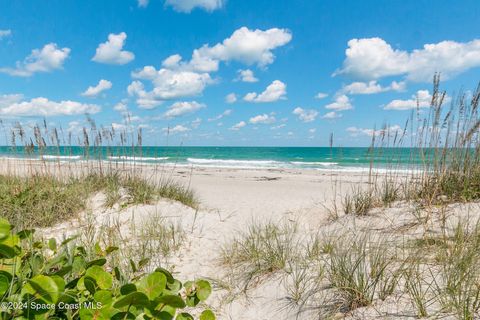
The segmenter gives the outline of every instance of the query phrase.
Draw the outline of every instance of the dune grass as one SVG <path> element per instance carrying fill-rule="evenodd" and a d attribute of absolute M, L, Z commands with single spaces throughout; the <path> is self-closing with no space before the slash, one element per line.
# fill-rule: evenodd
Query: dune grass
<path fill-rule="evenodd" d="M 78 177 L 72 177 L 60 178 L 46 174 L 37 174 L 26 176 L 0 175 L 0 216 L 7 218 L 17 229 L 37 227 L 49 227 L 56 223 L 75 217 L 86 208 L 88 199 L 99 192 L 103 192 L 106 197 L 105 206 L 110 207 L 124 198 L 122 206 L 150 203 L 160 197 L 174 200 L 195 208 L 198 202 L 192 190 L 175 183 L 166 181 L 158 185 L 152 183 L 138 176 L 123 175 L 119 173 L 91 173 Z"/>
<path fill-rule="evenodd" d="M 356 308 L 370 305 L 376 299 L 384 299 L 394 291 L 397 284 L 399 274 L 398 267 L 395 267 L 395 257 L 388 248 L 387 242 L 382 239 L 373 240 L 366 236 L 360 236 L 356 238 L 341 240 L 335 245 L 326 262 L 327 276 L 336 293 L 338 309 L 343 312 L 347 312 Z"/>
<path fill-rule="evenodd" d="M 412 201 L 426 205 L 432 205 L 480 200 L 480 114 L 479 110 L 480 94 L 480 85 L 470 93 L 461 93 L 453 97 L 448 97 L 446 92 L 440 90 L 440 75 L 435 75 L 433 83 L 432 98 L 429 108 L 424 110 L 419 108 L 414 110 L 402 129 L 384 125 L 382 129 L 373 131 L 369 154 L 371 158 L 368 185 L 355 188 L 345 195 L 342 202 L 343 212 L 347 214 L 366 215 L 373 207 L 388 207 L 397 201 Z M 384 173 L 379 173 L 375 157 L 388 151 L 390 159 L 386 166 L 388 170 Z M 409 155 L 402 154 L 404 146 L 410 148 Z M 410 163 L 405 167 L 405 160 Z M 447 97 L 452 101 L 447 103 Z"/>
<path fill-rule="evenodd" d="M 242 286 L 244 290 L 260 281 L 264 278 L 286 268 L 289 261 L 294 259 L 297 251 L 296 240 L 296 224 L 286 224 L 278 225 L 270 222 L 265 224 L 256 223 L 252 223 L 246 232 L 241 233 L 228 245 L 223 248 L 221 255 L 221 259 L 224 265 L 228 266 L 237 284 Z"/>

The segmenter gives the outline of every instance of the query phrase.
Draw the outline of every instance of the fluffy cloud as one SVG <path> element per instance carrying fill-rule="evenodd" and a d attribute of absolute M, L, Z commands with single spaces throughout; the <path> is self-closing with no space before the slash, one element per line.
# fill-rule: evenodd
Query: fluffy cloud
<path fill-rule="evenodd" d="M 140 71 L 132 73 L 132 76 L 137 79 L 150 80 L 153 85 L 153 91 L 146 91 L 143 84 L 139 81 L 134 81 L 128 86 L 127 90 L 130 95 L 137 97 L 137 104 L 143 108 L 152 108 L 159 105 L 164 101 L 186 97 L 200 95 L 208 84 L 213 81 L 208 73 L 199 73 L 191 71 L 173 70 L 163 68 L 157 71 L 153 66 L 146 66 Z"/>
<path fill-rule="evenodd" d="M 28 101 L 23 101 L 23 95 L 8 95 L 6 96 L 0 96 L 0 115 L 11 116 L 42 116 L 46 117 L 48 116 L 71 115 L 78 115 L 87 113 L 94 114 L 100 112 L 100 107 L 94 104 L 84 104 L 77 102 L 68 100 L 59 102 L 51 101 L 46 98 L 40 97 L 32 99 Z"/>
<path fill-rule="evenodd" d="M 403 132 L 401 127 L 397 125 L 393 125 L 385 128 L 379 129 L 381 130 L 368 129 L 353 127 L 349 127 L 345 130 L 353 137 L 357 137 L 363 135 L 372 137 L 373 136 L 379 136 L 384 135 L 393 136 L 399 132 Z"/>
<path fill-rule="evenodd" d="M 272 50 L 287 43 L 292 39 L 289 30 L 273 28 L 265 31 L 259 30 L 250 30 L 246 27 L 242 27 L 234 32 L 229 38 L 213 46 L 206 45 L 193 51 L 190 61 L 183 61 L 179 54 L 175 54 L 168 57 L 162 62 L 162 66 L 159 71 L 152 66 L 146 66 L 142 69 L 132 73 L 133 78 L 152 81 L 153 91 L 146 91 L 143 84 L 135 80 L 129 87 L 129 94 L 137 97 L 137 104 L 144 108 L 153 108 L 166 100 L 198 95 L 202 93 L 206 86 L 214 82 L 209 74 L 218 70 L 220 62 L 233 60 L 249 64 L 256 64 L 263 67 L 275 61 Z M 268 92 L 258 97 L 258 102 L 266 102 L 270 99 L 275 99 L 270 96 Z M 285 85 L 278 80 L 275 85 L 281 85 L 285 91 Z M 271 89 L 275 89 L 274 85 Z"/>
<path fill-rule="evenodd" d="M 334 102 L 329 104 L 324 107 L 328 109 L 336 111 L 341 111 L 353 109 L 353 107 L 350 100 L 348 96 L 344 95 L 340 95 L 336 97 Z"/>
<path fill-rule="evenodd" d="M 258 115 L 249 119 L 249 122 L 252 124 L 270 124 L 275 122 L 276 120 L 274 116 L 273 115 L 263 114 L 262 115 Z"/>
<path fill-rule="evenodd" d="M 25 58 L 23 62 L 17 61 L 16 68 L 0 68 L 0 72 L 6 73 L 13 76 L 29 77 L 38 72 L 50 72 L 54 70 L 62 68 L 65 60 L 68 58 L 70 52 L 70 48 L 58 48 L 56 43 L 49 43 L 41 49 L 34 49 L 29 56 Z"/>
<path fill-rule="evenodd" d="M 341 118 L 342 116 L 342 114 L 340 114 L 334 111 L 330 112 L 329 112 L 322 116 L 323 119 L 334 119 Z"/>
<path fill-rule="evenodd" d="M 328 95 L 328 94 L 320 92 L 315 95 L 315 99 L 323 99 L 329 96 Z"/>
<path fill-rule="evenodd" d="M 6 95 L 0 95 L 0 108 L 4 108 L 10 106 L 10 105 L 21 101 L 22 99 L 23 101 L 23 95 L 21 94 L 8 94 Z"/>
<path fill-rule="evenodd" d="M 257 29 L 252 31 L 246 27 L 242 27 L 235 31 L 230 37 L 212 47 L 205 45 L 198 49 L 194 50 L 191 61 L 187 65 L 201 71 L 217 71 L 219 61 L 238 61 L 248 65 L 256 64 L 262 68 L 274 62 L 275 57 L 272 51 L 277 48 L 285 45 L 291 40 L 292 36 L 288 30 L 284 29 L 272 28 L 265 31 Z"/>
<path fill-rule="evenodd" d="M 0 30 L 0 40 L 11 35 L 12 33 L 10 29 L 6 29 L 8 30 Z"/>
<path fill-rule="evenodd" d="M 164 117 L 169 118 L 173 118 L 182 116 L 186 114 L 193 113 L 201 109 L 206 107 L 206 105 L 204 104 L 199 103 L 195 101 L 190 101 L 192 102 L 176 102 L 169 107 L 167 112 L 164 113 Z"/>
<path fill-rule="evenodd" d="M 386 110 L 409 110 L 419 108 L 427 108 L 431 106 L 432 99 L 432 95 L 430 94 L 428 90 L 418 90 L 417 93 L 411 96 L 411 99 L 401 100 L 397 99 L 390 102 L 383 108 Z M 451 99 L 447 95 L 445 103 Z"/>
<path fill-rule="evenodd" d="M 237 131 L 246 126 L 246 122 L 245 121 L 241 121 L 239 122 L 230 128 L 230 130 Z"/>
<path fill-rule="evenodd" d="M 149 0 L 137 0 L 139 8 L 140 7 L 144 7 L 144 8 L 148 6 L 149 2 Z"/>
<path fill-rule="evenodd" d="M 200 118 L 196 118 L 195 120 L 191 121 L 191 125 L 193 129 L 195 129 L 199 127 L 202 121 L 202 119 Z"/>
<path fill-rule="evenodd" d="M 367 95 L 390 91 L 404 91 L 406 86 L 404 81 L 400 82 L 393 81 L 390 85 L 386 87 L 382 87 L 376 80 L 374 80 L 367 82 L 354 82 L 350 84 L 343 87 L 340 91 L 341 93 L 354 95 L 357 94 L 363 94 Z"/>
<path fill-rule="evenodd" d="M 300 120 L 304 122 L 311 122 L 315 120 L 318 115 L 318 111 L 317 111 L 313 109 L 306 110 L 302 108 L 298 107 L 294 109 L 292 113 L 295 115 L 297 115 Z"/>
<path fill-rule="evenodd" d="M 223 0 L 166 0 L 165 4 L 172 7 L 175 11 L 187 13 L 191 12 L 193 9 L 198 8 L 202 9 L 206 11 L 211 12 L 222 7 L 225 1 Z M 138 0 L 141 1 L 146 1 L 144 0 Z"/>
<path fill-rule="evenodd" d="M 232 110 L 230 109 L 226 109 L 224 112 L 212 118 L 209 118 L 208 120 L 209 122 L 216 121 L 217 121 L 225 117 L 230 115 L 232 112 Z"/>
<path fill-rule="evenodd" d="M 282 99 L 286 99 L 286 85 L 282 82 L 278 80 L 275 80 L 260 94 L 253 92 L 246 94 L 243 99 L 248 102 L 255 102 L 259 103 L 274 102 Z"/>
<path fill-rule="evenodd" d="M 378 79 L 383 77 L 405 75 L 408 80 L 417 81 L 431 81 L 435 72 L 440 72 L 443 78 L 448 78 L 472 68 L 480 67 L 480 40 L 476 39 L 472 41 L 463 43 L 452 41 L 444 41 L 434 44 L 425 44 L 422 49 L 416 49 L 410 52 L 402 50 L 393 49 L 392 46 L 380 38 L 364 38 L 362 39 L 353 39 L 348 42 L 348 48 L 346 51 L 346 58 L 341 69 L 336 71 L 334 75 L 340 74 L 344 74 L 364 79 Z"/>
<path fill-rule="evenodd" d="M 120 102 L 116 104 L 113 108 L 114 110 L 123 114 L 127 113 L 128 111 L 128 109 L 126 103 L 122 102 Z"/>
<path fill-rule="evenodd" d="M 225 102 L 231 104 L 236 102 L 237 101 L 237 97 L 235 93 L 232 93 L 228 94 L 225 98 Z"/>
<path fill-rule="evenodd" d="M 248 69 L 244 70 L 238 70 L 238 80 L 242 81 L 243 82 L 248 82 L 252 83 L 254 82 L 258 82 L 258 80 L 255 76 L 252 70 Z"/>
<path fill-rule="evenodd" d="M 173 134 L 186 132 L 191 130 L 190 129 L 182 125 L 177 125 L 172 128 L 163 128 L 162 130 L 167 134 Z"/>
<path fill-rule="evenodd" d="M 280 129 L 287 126 L 285 125 L 287 124 L 282 123 L 284 124 L 282 124 L 275 126 L 273 126 L 269 129 L 273 130 L 277 130 Z"/>
<path fill-rule="evenodd" d="M 111 82 L 107 80 L 101 79 L 97 85 L 95 86 L 89 86 L 86 91 L 82 93 L 83 96 L 90 97 L 96 97 L 102 92 L 111 89 L 112 85 L 112 83 Z"/>
<path fill-rule="evenodd" d="M 123 65 L 135 59 L 135 55 L 131 52 L 122 50 L 126 40 L 127 36 L 126 32 L 122 32 L 118 34 L 109 34 L 107 42 L 102 43 L 97 47 L 95 56 L 92 59 L 93 61 L 101 63 Z"/>

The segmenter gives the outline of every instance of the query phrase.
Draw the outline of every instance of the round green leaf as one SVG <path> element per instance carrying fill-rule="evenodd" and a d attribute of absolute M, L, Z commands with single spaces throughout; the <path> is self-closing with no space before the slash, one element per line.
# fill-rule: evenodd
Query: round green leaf
<path fill-rule="evenodd" d="M 7 220 L 2 218 L 0 218 L 0 240 L 2 240 L 6 238 L 10 235 L 11 227 L 11 226 Z"/>
<path fill-rule="evenodd" d="M 110 291 L 106 290 L 98 290 L 94 295 L 95 302 L 96 301 L 102 303 L 103 307 L 104 306 L 112 302 L 112 294 Z"/>
<path fill-rule="evenodd" d="M 199 280 L 195 282 L 196 288 L 197 296 L 200 301 L 204 301 L 208 298 L 212 291 L 211 286 L 209 282 L 205 280 Z"/>
<path fill-rule="evenodd" d="M 101 266 L 105 265 L 107 261 L 106 260 L 105 258 L 102 258 L 98 259 L 91 261 L 87 263 L 86 268 L 88 268 L 92 266 Z"/>
<path fill-rule="evenodd" d="M 135 285 L 136 284 L 128 283 L 124 285 L 120 288 L 120 291 L 122 295 L 126 295 L 132 292 L 138 291 Z"/>
<path fill-rule="evenodd" d="M 188 313 L 181 313 L 177 315 L 176 320 L 194 320 L 193 316 Z"/>
<path fill-rule="evenodd" d="M 159 272 L 164 274 L 166 276 L 168 284 L 169 283 L 173 283 L 175 280 L 171 273 L 167 270 L 163 268 L 159 267 L 155 269 L 155 272 Z"/>
<path fill-rule="evenodd" d="M 15 250 L 13 247 L 0 243 L 0 259 L 10 259 L 16 256 L 15 251 Z"/>
<path fill-rule="evenodd" d="M 50 277 L 42 275 L 38 275 L 30 279 L 26 284 L 23 289 L 23 294 L 27 293 L 34 295 L 37 299 L 41 299 L 47 303 L 54 303 L 58 300 L 59 294 L 59 289 L 55 281 Z"/>
<path fill-rule="evenodd" d="M 63 292 L 65 289 L 65 282 L 63 278 L 59 276 L 55 275 L 51 276 L 49 276 L 53 279 L 57 285 L 59 292 Z"/>
<path fill-rule="evenodd" d="M 153 272 L 141 280 L 138 286 L 138 289 L 146 294 L 149 299 L 152 300 L 159 296 L 165 289 L 167 280 L 165 274 L 158 272 Z"/>
<path fill-rule="evenodd" d="M 92 294 L 94 294 L 96 291 L 96 282 L 93 278 L 85 276 L 85 277 L 81 278 L 83 279 L 83 283 L 86 289 Z"/>
<path fill-rule="evenodd" d="M 0 271 L 0 296 L 1 296 L 6 292 L 7 292 L 10 286 L 10 282 L 12 278 L 12 275 L 9 273 L 5 271 Z"/>
<path fill-rule="evenodd" d="M 149 300 L 147 296 L 144 293 L 140 292 L 133 292 L 129 294 L 120 298 L 119 300 L 115 302 L 114 307 L 117 308 L 121 308 L 127 306 L 133 306 L 148 307 L 149 305 Z"/>
<path fill-rule="evenodd" d="M 202 312 L 199 318 L 199 320 L 216 320 L 216 318 L 213 312 L 212 311 L 207 309 Z"/>
<path fill-rule="evenodd" d="M 155 300 L 155 301 L 160 303 L 161 304 L 168 305 L 175 308 L 184 308 L 186 305 L 182 298 L 176 295 L 164 295 L 166 296 L 162 296 Z"/>
<path fill-rule="evenodd" d="M 49 238 L 48 245 L 49 249 L 53 251 L 56 251 L 57 247 L 56 239 L 55 238 L 51 238 L 50 240 Z"/>
<path fill-rule="evenodd" d="M 107 289 L 111 288 L 113 282 L 113 278 L 111 274 L 103 270 L 103 268 L 99 266 L 95 265 L 87 269 L 86 273 L 85 275 L 94 279 L 100 289 Z"/>

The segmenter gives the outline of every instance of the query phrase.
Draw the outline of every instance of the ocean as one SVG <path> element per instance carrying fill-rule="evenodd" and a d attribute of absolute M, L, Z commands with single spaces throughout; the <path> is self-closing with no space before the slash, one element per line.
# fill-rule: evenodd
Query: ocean
<path fill-rule="evenodd" d="M 368 148 L 354 148 L 350 147 L 340 148 L 318 147 L 171 147 L 101 147 L 49 147 L 30 150 L 20 147 L 13 148 L 8 146 L 2 146 L 0 150 L 0 158 L 26 158 L 50 161 L 79 161 L 92 160 L 113 161 L 146 164 L 161 164 L 183 166 L 214 167 L 253 168 L 276 168 L 330 170 L 345 170 L 352 171 L 368 169 L 372 163 L 377 168 L 410 168 L 421 163 L 419 156 L 413 156 L 415 149 L 407 148 L 377 148 L 373 151 Z"/>

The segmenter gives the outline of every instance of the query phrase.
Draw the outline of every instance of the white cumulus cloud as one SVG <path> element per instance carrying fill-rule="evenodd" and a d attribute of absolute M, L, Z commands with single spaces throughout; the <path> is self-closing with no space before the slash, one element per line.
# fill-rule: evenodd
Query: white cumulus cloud
<path fill-rule="evenodd" d="M 153 66 L 145 66 L 142 70 L 132 73 L 133 78 L 152 81 L 153 89 L 150 91 L 146 91 L 142 82 L 138 81 L 133 81 L 129 86 L 127 90 L 130 95 L 137 98 L 136 103 L 143 108 L 152 108 L 161 104 L 163 101 L 187 97 L 200 95 L 208 84 L 212 83 L 212 79 L 208 73 L 199 73 L 191 71 L 173 70 L 163 68 L 157 71 Z"/>
<path fill-rule="evenodd" d="M 332 112 L 329 112 L 322 116 L 323 119 L 334 119 L 341 118 L 342 116 L 342 114 L 340 114 L 334 111 L 330 111 Z"/>
<path fill-rule="evenodd" d="M 372 137 L 373 136 L 379 136 L 384 135 L 389 136 L 393 136 L 398 133 L 403 131 L 401 127 L 398 125 L 395 125 L 387 127 L 378 130 L 361 128 L 353 127 L 349 127 L 345 130 L 353 137 L 357 137 L 363 135 Z"/>
<path fill-rule="evenodd" d="M 112 64 L 123 65 L 128 63 L 135 59 L 135 55 L 131 52 L 122 50 L 128 35 L 124 32 L 120 32 L 122 33 L 116 34 L 110 33 L 106 42 L 102 43 L 97 47 L 95 55 L 92 60 L 99 63 Z"/>
<path fill-rule="evenodd" d="M 226 109 L 224 112 L 212 118 L 209 118 L 208 120 L 209 122 L 216 121 L 220 120 L 221 119 L 230 115 L 233 111 L 230 109 Z"/>
<path fill-rule="evenodd" d="M 191 61 L 188 63 L 192 67 L 204 71 L 217 71 L 219 61 L 238 61 L 248 65 L 256 64 L 262 68 L 274 62 L 275 57 L 272 51 L 277 48 L 283 46 L 292 40 L 291 32 L 285 29 L 273 28 L 264 31 L 259 29 L 251 30 L 246 27 L 241 27 L 235 31 L 230 37 L 219 43 L 213 46 L 205 45 L 198 49 L 194 50 Z"/>
<path fill-rule="evenodd" d="M 246 122 L 245 121 L 241 121 L 231 127 L 230 130 L 237 131 L 246 126 Z"/>
<path fill-rule="evenodd" d="M 172 7 L 175 11 L 187 13 L 191 12 L 193 9 L 198 8 L 202 9 L 208 12 L 211 12 L 218 9 L 222 8 L 226 0 L 166 0 L 165 4 Z M 143 0 L 138 0 L 141 1 Z"/>
<path fill-rule="evenodd" d="M 255 76 L 252 70 L 248 69 L 244 69 L 246 70 L 239 70 L 237 71 L 238 75 L 238 80 L 242 81 L 243 82 L 248 82 L 252 83 L 254 82 L 258 82 L 258 80 Z"/>
<path fill-rule="evenodd" d="M 274 80 L 262 93 L 258 94 L 254 92 L 249 93 L 245 95 L 243 99 L 248 102 L 265 103 L 270 102 L 274 102 L 279 100 L 286 99 L 286 85 L 282 82 L 278 80 Z"/>
<path fill-rule="evenodd" d="M 173 118 L 183 116 L 183 115 L 193 113 L 201 109 L 206 107 L 206 105 L 195 101 L 191 101 L 189 102 L 176 102 L 170 106 L 166 112 L 164 113 L 164 117 L 169 118 Z"/>
<path fill-rule="evenodd" d="M 315 95 L 315 99 L 320 99 L 318 100 L 323 99 L 329 96 L 328 95 L 328 94 L 321 92 L 320 92 Z"/>
<path fill-rule="evenodd" d="M 13 32 L 9 29 L 5 29 L 7 30 L 0 30 L 0 40 L 11 35 L 12 33 Z"/>
<path fill-rule="evenodd" d="M 386 110 L 409 110 L 419 108 L 427 108 L 431 106 L 432 99 L 432 95 L 430 94 L 428 90 L 417 90 L 416 94 L 412 95 L 410 99 L 403 100 L 399 99 L 393 100 L 383 107 Z M 445 96 L 443 103 L 447 103 L 451 101 L 451 97 Z"/>
<path fill-rule="evenodd" d="M 206 44 L 200 48 L 193 51 L 192 58 L 184 62 L 179 54 L 174 54 L 163 60 L 162 67 L 158 70 L 152 66 L 146 66 L 132 73 L 133 78 L 152 81 L 153 87 L 151 91 L 146 90 L 144 84 L 139 81 L 132 82 L 128 90 L 129 94 L 136 97 L 138 106 L 145 108 L 153 108 L 166 100 L 198 95 L 202 93 L 206 86 L 214 82 L 209 73 L 218 71 L 221 60 L 226 62 L 232 60 L 244 63 L 248 65 L 253 64 L 263 67 L 273 62 L 275 57 L 272 51 L 276 48 L 284 45 L 291 40 L 291 34 L 288 30 L 275 28 L 264 30 L 253 30 L 243 27 L 238 29 L 228 38 L 223 41 L 212 46 Z M 275 94 L 269 91 L 254 98 L 259 102 L 266 102 L 270 99 L 275 100 Z M 275 86 L 282 86 L 285 91 L 285 85 L 279 81 L 270 89 L 275 89 Z M 230 101 L 233 101 L 233 96 L 230 96 Z M 283 93 L 279 92 L 281 98 Z"/>
<path fill-rule="evenodd" d="M 171 128 L 169 127 L 167 128 L 163 128 L 162 131 L 163 131 L 167 134 L 174 134 L 186 132 L 191 130 L 190 129 L 182 125 L 177 125 Z"/>
<path fill-rule="evenodd" d="M 225 98 L 225 102 L 231 104 L 236 102 L 237 101 L 237 97 L 235 93 L 232 93 L 228 94 Z"/>
<path fill-rule="evenodd" d="M 144 8 L 148 6 L 149 2 L 149 0 L 137 0 L 139 8 L 140 7 L 144 7 Z"/>
<path fill-rule="evenodd" d="M 295 115 L 297 115 L 300 120 L 304 122 L 311 122 L 315 120 L 318 115 L 318 111 L 317 111 L 313 109 L 309 109 L 307 110 L 300 107 L 298 107 L 294 109 L 292 113 Z"/>
<path fill-rule="evenodd" d="M 50 72 L 57 69 L 61 69 L 71 50 L 68 48 L 58 48 L 56 43 L 50 43 L 45 45 L 42 49 L 36 49 L 32 50 L 31 54 L 22 61 L 23 62 L 17 61 L 15 68 L 0 68 L 0 72 L 6 73 L 13 76 L 18 76 L 27 77 L 31 76 L 35 73 L 42 72 Z"/>
<path fill-rule="evenodd" d="M 341 93 L 354 95 L 357 94 L 365 94 L 363 95 L 373 94 L 390 91 L 405 91 L 406 85 L 404 81 L 399 82 L 393 81 L 389 86 L 383 87 L 375 80 L 372 80 L 368 82 L 354 82 L 350 84 L 343 87 L 340 91 Z"/>
<path fill-rule="evenodd" d="M 275 122 L 276 120 L 274 116 L 272 115 L 264 114 L 260 114 L 262 115 L 258 115 L 249 119 L 249 122 L 252 124 L 270 124 Z"/>
<path fill-rule="evenodd" d="M 383 77 L 404 75 L 408 80 L 417 81 L 425 81 L 430 82 L 435 72 L 440 72 L 444 79 L 452 77 L 469 69 L 479 67 L 480 65 L 480 40 L 476 39 L 468 42 L 443 41 L 432 44 L 426 44 L 420 49 L 416 49 L 410 52 L 403 50 L 395 49 L 383 39 L 378 38 L 371 38 L 353 39 L 348 42 L 348 49 L 346 49 L 346 58 L 341 69 L 336 71 L 334 75 L 343 74 L 356 77 L 363 79 L 378 79 Z"/>
<path fill-rule="evenodd" d="M 86 91 L 83 92 L 82 95 L 88 97 L 96 97 L 102 92 L 108 90 L 112 88 L 112 84 L 111 82 L 107 80 L 101 79 L 97 85 L 95 86 L 89 86 Z"/>
<path fill-rule="evenodd" d="M 324 107 L 328 109 L 336 111 L 341 111 L 353 109 L 353 107 L 350 100 L 348 96 L 344 95 L 340 95 L 336 97 L 334 102 L 329 104 Z"/>
<path fill-rule="evenodd" d="M 11 116 L 42 116 L 46 117 L 48 116 L 71 115 L 79 115 L 87 113 L 93 114 L 97 113 L 101 110 L 100 107 L 94 104 L 85 104 L 78 102 L 68 100 L 57 102 L 48 100 L 47 98 L 42 97 L 34 98 L 28 101 L 23 99 L 23 95 L 10 95 L 6 96 L 0 96 L 0 115 Z"/>

